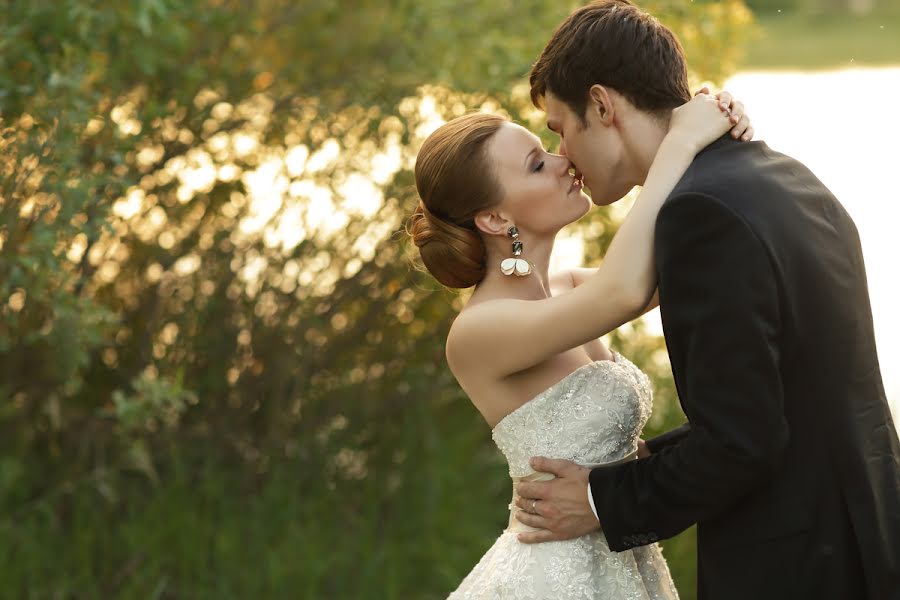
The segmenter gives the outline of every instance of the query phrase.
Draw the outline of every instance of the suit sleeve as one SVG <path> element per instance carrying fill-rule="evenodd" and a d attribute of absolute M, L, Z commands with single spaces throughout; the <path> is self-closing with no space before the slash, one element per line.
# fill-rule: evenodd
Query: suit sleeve
<path fill-rule="evenodd" d="M 784 413 L 778 342 L 780 323 L 778 287 L 767 250 L 742 218 L 716 198 L 687 192 L 670 198 L 659 213 L 655 237 L 660 299 L 669 352 L 679 393 L 691 424 L 689 431 L 648 458 L 612 467 L 591 470 L 590 489 L 600 522 L 612 550 L 620 551 L 673 536 L 699 521 L 713 518 L 770 478 L 786 446 L 789 434 Z"/>
<path fill-rule="evenodd" d="M 676 443 L 683 439 L 690 432 L 690 424 L 686 423 L 682 425 L 646 441 L 647 446 L 649 451 L 654 454 L 660 452 L 664 448 Z"/>

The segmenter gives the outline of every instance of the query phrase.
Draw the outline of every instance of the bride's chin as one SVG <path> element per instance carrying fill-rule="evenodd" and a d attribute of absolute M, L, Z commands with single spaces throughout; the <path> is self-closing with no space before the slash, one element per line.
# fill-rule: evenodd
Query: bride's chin
<path fill-rule="evenodd" d="M 579 193 L 579 200 L 583 203 L 583 208 L 585 212 L 589 211 L 593 203 L 591 197 L 583 192 Z"/>
<path fill-rule="evenodd" d="M 585 202 L 581 209 L 574 220 L 570 221 L 570 224 L 578 221 L 587 215 L 590 211 L 592 204 L 588 198 L 585 198 Z"/>

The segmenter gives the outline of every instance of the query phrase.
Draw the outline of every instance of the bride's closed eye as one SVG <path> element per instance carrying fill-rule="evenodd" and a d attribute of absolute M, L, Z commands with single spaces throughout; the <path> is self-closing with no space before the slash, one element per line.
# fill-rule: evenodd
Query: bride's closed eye
<path fill-rule="evenodd" d="M 539 161 L 537 165 L 535 166 L 533 170 L 534 172 L 538 172 L 542 170 L 545 164 L 545 162 L 543 161 Z"/>

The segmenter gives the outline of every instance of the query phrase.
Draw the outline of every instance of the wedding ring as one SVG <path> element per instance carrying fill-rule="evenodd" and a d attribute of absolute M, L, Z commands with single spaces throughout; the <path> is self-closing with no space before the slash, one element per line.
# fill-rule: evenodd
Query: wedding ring
<path fill-rule="evenodd" d="M 536 499 L 534 499 L 532 503 L 532 511 L 530 511 L 534 514 L 538 514 L 536 512 Z"/>

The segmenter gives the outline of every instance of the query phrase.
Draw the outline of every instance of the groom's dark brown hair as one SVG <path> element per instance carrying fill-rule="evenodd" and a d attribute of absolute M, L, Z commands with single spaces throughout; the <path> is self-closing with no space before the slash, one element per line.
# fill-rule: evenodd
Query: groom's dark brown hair
<path fill-rule="evenodd" d="M 652 16 L 625 0 L 602 0 L 583 7 L 572 13 L 557 29 L 532 68 L 530 76 L 531 99 L 540 108 L 544 97 L 548 91 L 564 102 L 584 121 L 589 89 L 595 83 L 614 89 L 640 110 L 657 113 L 677 107 L 691 99 L 687 78 L 686 60 L 681 45 L 672 32 Z"/>

